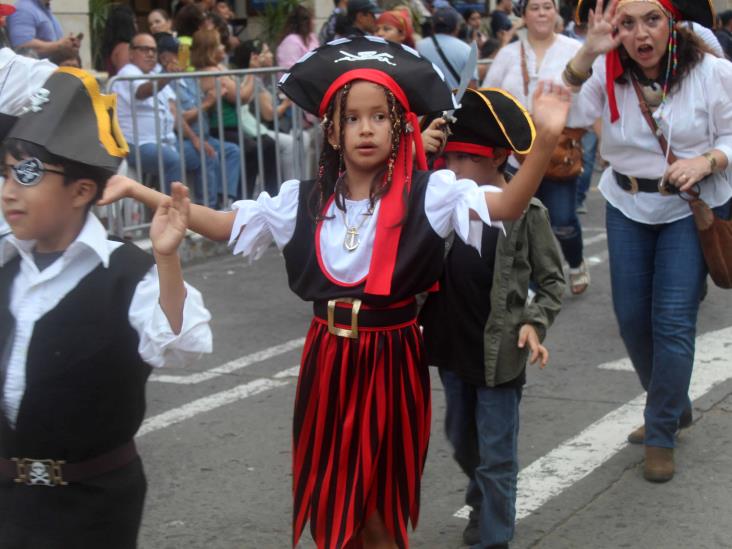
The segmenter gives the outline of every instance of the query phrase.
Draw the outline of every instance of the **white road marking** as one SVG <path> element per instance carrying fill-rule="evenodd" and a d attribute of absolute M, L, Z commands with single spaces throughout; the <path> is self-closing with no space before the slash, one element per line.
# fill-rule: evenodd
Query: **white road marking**
<path fill-rule="evenodd" d="M 591 473 L 628 444 L 626 438 L 628 433 L 642 423 L 642 414 L 646 394 L 642 394 L 611 412 L 553 450 L 524 468 L 519 472 L 516 520 L 524 518 L 577 482 Z M 689 393 L 692 400 L 700 398 L 717 385 L 732 378 L 732 370 L 729 366 L 729 348 L 732 344 L 732 326 L 724 329 L 707 333 L 697 338 L 695 363 Z M 626 370 L 630 360 L 626 358 L 598 366 L 607 370 Z M 470 507 L 463 507 L 455 513 L 455 517 L 467 519 Z"/>
<path fill-rule="evenodd" d="M 304 344 L 306 338 L 302 337 L 238 358 L 222 365 L 206 371 L 187 375 L 166 375 L 160 374 L 151 376 L 150 381 L 178 384 L 197 384 L 236 371 L 272 358 L 301 348 Z"/>
<path fill-rule="evenodd" d="M 272 379 L 262 378 L 242 384 L 230 389 L 197 399 L 177 408 L 172 409 L 145 420 L 137 434 L 138 437 L 166 428 L 198 415 L 235 402 L 267 391 L 279 387 L 287 385 L 291 382 Z"/>
<path fill-rule="evenodd" d="M 596 243 L 605 241 L 607 240 L 607 236 L 605 232 L 598 234 L 588 238 L 583 239 L 583 244 L 584 246 L 588 246 Z"/>

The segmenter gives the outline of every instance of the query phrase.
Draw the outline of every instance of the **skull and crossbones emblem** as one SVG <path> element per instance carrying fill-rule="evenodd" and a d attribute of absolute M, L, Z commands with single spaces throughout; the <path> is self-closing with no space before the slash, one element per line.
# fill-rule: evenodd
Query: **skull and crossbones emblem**
<path fill-rule="evenodd" d="M 362 51 L 357 54 L 353 54 L 342 50 L 338 50 L 345 56 L 335 60 L 335 64 L 342 61 L 354 62 L 367 61 L 377 61 L 389 64 L 396 67 L 396 63 L 391 62 L 394 56 L 386 52 L 366 51 Z"/>
<path fill-rule="evenodd" d="M 51 480 L 46 466 L 42 462 L 35 461 L 30 464 L 28 475 L 28 483 L 32 485 L 52 485 Z"/>

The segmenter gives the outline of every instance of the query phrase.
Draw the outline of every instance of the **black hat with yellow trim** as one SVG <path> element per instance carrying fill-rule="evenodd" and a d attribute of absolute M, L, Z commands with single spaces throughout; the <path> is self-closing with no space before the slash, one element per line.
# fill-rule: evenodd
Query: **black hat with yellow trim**
<path fill-rule="evenodd" d="M 496 88 L 484 88 L 476 90 L 468 88 L 461 101 L 461 108 L 455 112 L 456 121 L 450 125 L 451 134 L 447 141 L 445 152 L 462 152 L 482 156 L 493 157 L 493 148 L 505 148 L 524 155 L 530 151 L 536 134 L 533 122 L 528 112 L 517 99 L 504 90 Z"/>
<path fill-rule="evenodd" d="M 673 14 L 675 19 L 695 22 L 709 28 L 714 28 L 716 20 L 716 12 L 711 0 L 620 0 L 617 7 L 620 8 L 625 4 L 633 2 L 643 2 L 655 4 L 668 13 Z M 596 4 L 596 0 L 579 0 L 576 8 L 575 17 L 576 22 L 579 23 L 587 21 L 590 9 L 595 9 Z M 611 3 L 607 0 L 604 4 L 606 8 Z"/>
<path fill-rule="evenodd" d="M 115 95 L 102 94 L 95 78 L 87 72 L 80 69 L 64 67 L 54 72 L 40 89 L 35 92 L 7 136 L 42 146 L 51 154 L 83 164 L 116 172 L 121 162 L 128 152 L 128 147 L 118 124 Z"/>

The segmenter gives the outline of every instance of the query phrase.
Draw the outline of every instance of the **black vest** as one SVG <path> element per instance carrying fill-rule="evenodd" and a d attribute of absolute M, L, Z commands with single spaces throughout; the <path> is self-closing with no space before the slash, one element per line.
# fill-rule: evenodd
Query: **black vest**
<path fill-rule="evenodd" d="M 100 264 L 80 281 L 56 306 L 37 321 L 34 327 L 26 362 L 26 386 L 14 430 L 4 414 L 0 414 L 0 456 L 64 459 L 70 462 L 82 461 L 113 449 L 132 439 L 143 419 L 145 410 L 145 384 L 151 369 L 138 354 L 139 337 L 127 318 L 135 288 L 154 263 L 152 256 L 130 244 L 123 244 L 111 254 L 108 269 Z M 19 269 L 20 259 L 16 257 L 0 269 L 0 346 L 5 346 L 14 321 L 9 310 L 10 289 Z"/>
<path fill-rule="evenodd" d="M 348 297 L 359 298 L 369 305 L 383 306 L 412 297 L 430 288 L 438 279 L 442 271 L 444 250 L 444 241 L 432 228 L 426 216 L 424 202 L 430 172 L 415 172 L 407 201 L 408 213 L 401 232 L 390 296 L 364 295 L 365 282 L 356 286 L 341 286 L 331 281 L 322 271 L 318 262 L 315 240 L 316 226 L 312 213 L 318 207 L 313 203 L 317 200 L 311 192 L 315 183 L 311 181 L 303 181 L 300 185 L 296 226 L 293 237 L 283 250 L 290 289 L 303 300 L 314 301 Z"/>

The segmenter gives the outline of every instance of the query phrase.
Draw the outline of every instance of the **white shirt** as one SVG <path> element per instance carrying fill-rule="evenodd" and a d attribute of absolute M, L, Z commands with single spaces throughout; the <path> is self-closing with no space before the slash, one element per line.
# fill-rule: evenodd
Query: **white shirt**
<path fill-rule="evenodd" d="M 465 242 L 481 251 L 482 223 L 502 227 L 501 222 L 492 222 L 485 201 L 485 192 L 502 192 L 496 187 L 486 186 L 480 187 L 473 181 L 466 179 L 457 179 L 452 171 L 442 170 L 430 174 L 425 195 L 425 214 L 431 226 L 439 236 L 445 238 L 453 231 Z M 233 252 L 259 258 L 273 240 L 280 250 L 292 239 L 296 224 L 300 181 L 291 180 L 283 183 L 277 196 L 271 197 L 265 192 L 261 193 L 257 200 L 244 200 L 233 203 L 236 214 L 229 245 L 234 243 Z M 362 281 L 368 275 L 380 204 L 377 200 L 373 214 L 366 217 L 359 229 L 360 245 L 351 253 L 344 249 L 345 227 L 342 212 L 331 202 L 321 228 L 319 242 L 323 264 L 328 275 L 340 282 L 352 284 Z M 367 209 L 368 199 L 358 201 L 346 201 L 348 222 L 353 225 L 360 223 L 362 218 L 359 214 Z M 470 220 L 469 215 L 471 210 L 478 214 L 480 221 Z"/>
<path fill-rule="evenodd" d="M 629 218 L 642 223 L 655 224 L 672 222 L 691 214 L 688 204 L 678 196 L 663 196 L 657 193 L 638 193 L 634 195 L 622 190 L 614 180 L 612 169 L 625 175 L 651 179 L 659 178 L 666 172 L 667 164 L 657 139 L 651 131 L 640 110 L 637 97 L 632 85 L 615 85 L 616 97 L 621 119 L 611 124 L 606 89 L 605 56 L 597 59 L 593 67 L 593 74 L 573 100 L 578 127 L 589 127 L 597 118 L 602 117 L 601 156 L 611 164 L 601 177 L 599 188 L 607 200 Z M 690 71 L 653 116 L 669 142 L 670 149 L 680 158 L 696 157 L 713 149 L 721 150 L 732 161 L 732 65 L 729 61 L 705 54 L 704 59 Z M 719 172 L 706 179 L 700 186 L 702 198 L 712 207 L 724 204 L 732 197 L 731 167 L 725 172 Z"/>
<path fill-rule="evenodd" d="M 121 130 L 127 141 L 138 146 L 148 143 L 157 143 L 176 144 L 176 138 L 173 131 L 175 120 L 170 110 L 169 101 L 175 99 L 175 94 L 169 85 L 158 90 L 156 111 L 156 97 L 153 95 L 141 101 L 135 97 L 138 88 L 150 80 L 144 78 L 145 73 L 136 65 L 129 63 L 118 72 L 117 76 L 144 76 L 140 79 L 116 81 L 112 86 L 112 91 L 117 94 L 118 116 Z M 138 133 L 134 133 L 133 119 L 133 102 Z M 156 138 L 156 117 L 159 125 L 160 139 Z"/>
<path fill-rule="evenodd" d="M 91 212 L 80 234 L 59 259 L 42 271 L 37 269 L 32 253 L 35 242 L 18 240 L 12 235 L 0 240 L 0 267 L 19 253 L 21 260 L 20 268 L 10 290 L 10 311 L 15 320 L 15 335 L 9 357 L 3 394 L 4 413 L 14 426 L 25 389 L 27 352 L 32 339 L 35 323 L 58 304 L 88 274 L 100 264 L 108 267 L 111 253 L 123 243 L 108 240 L 105 228 Z M 204 306 L 200 292 L 186 284 L 187 293 L 184 305 L 182 329 L 177 336 L 173 333 L 166 317 L 159 304 L 159 287 L 157 269 L 154 265 L 137 286 L 131 302 L 128 316 L 130 324 L 139 335 L 138 351 L 143 360 L 154 367 L 169 366 L 182 366 L 202 353 L 210 353 L 212 349 L 212 334 L 209 326 L 210 314 Z"/>
<path fill-rule="evenodd" d="M 528 40 L 516 41 L 501 48 L 489 68 L 483 83 L 483 87 L 492 87 L 503 88 L 511 94 L 532 113 L 532 107 L 531 98 L 540 80 L 549 80 L 563 85 L 562 74 L 568 61 L 572 59 L 581 46 L 581 42 L 563 35 L 557 34 L 553 43 L 545 53 L 541 65 L 537 67 L 537 59 L 536 54 Z M 524 83 L 521 66 L 521 43 L 523 43 L 526 55 L 526 65 L 529 78 L 528 95 L 524 93 Z M 567 127 L 577 127 L 573 122 L 571 112 Z"/>

